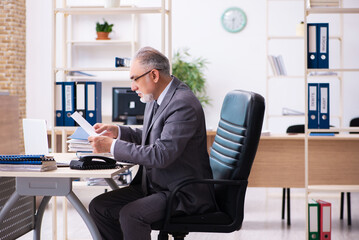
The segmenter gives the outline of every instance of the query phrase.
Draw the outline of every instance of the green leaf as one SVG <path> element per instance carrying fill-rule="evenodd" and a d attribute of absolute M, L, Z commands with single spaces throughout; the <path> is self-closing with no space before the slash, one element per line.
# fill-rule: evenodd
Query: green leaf
<path fill-rule="evenodd" d="M 174 53 L 172 68 L 172 72 L 174 76 L 181 80 L 189 86 L 199 100 L 203 106 L 210 104 L 210 98 L 206 94 L 205 88 L 206 84 L 206 80 L 203 72 L 207 67 L 208 61 L 201 57 L 191 59 L 188 48 L 185 48 L 181 50 L 181 49 Z"/>
<path fill-rule="evenodd" d="M 96 31 L 99 32 L 112 32 L 112 28 L 114 24 L 108 24 L 108 22 L 104 19 L 103 18 L 104 23 L 102 24 L 101 25 L 98 21 L 96 24 Z"/>

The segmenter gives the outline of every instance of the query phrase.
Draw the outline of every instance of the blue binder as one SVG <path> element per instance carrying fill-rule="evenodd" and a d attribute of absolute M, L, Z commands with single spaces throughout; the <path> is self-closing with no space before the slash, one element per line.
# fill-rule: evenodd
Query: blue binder
<path fill-rule="evenodd" d="M 64 96 L 63 100 L 64 112 L 64 126 L 75 126 L 75 122 L 72 118 L 71 115 L 75 110 L 75 83 L 73 82 L 63 82 L 64 87 L 63 90 Z"/>
<path fill-rule="evenodd" d="M 318 95 L 319 89 L 318 91 L 319 86 L 318 83 L 308 83 L 308 128 L 311 129 L 316 129 L 319 127 L 318 114 Z"/>
<path fill-rule="evenodd" d="M 321 23 L 317 24 L 317 56 L 318 64 L 317 68 L 329 68 L 329 24 L 327 23 Z"/>
<path fill-rule="evenodd" d="M 330 125 L 330 114 L 329 99 L 330 101 L 329 94 L 329 83 L 320 83 L 319 86 L 319 128 L 324 129 L 329 129 Z"/>
<path fill-rule="evenodd" d="M 102 122 L 101 100 L 102 96 L 101 94 L 102 88 L 102 83 L 100 82 L 86 82 L 86 89 L 85 93 L 86 99 L 85 104 L 86 102 L 86 119 L 92 126 L 93 124 Z"/>
<path fill-rule="evenodd" d="M 64 126 L 64 117 L 63 100 L 64 96 L 63 91 L 64 88 L 62 82 L 56 82 L 55 89 L 55 107 L 56 123 L 55 121 L 56 126 Z"/>
<path fill-rule="evenodd" d="M 85 90 L 86 88 L 86 83 L 84 82 L 76 82 L 76 110 L 81 116 L 85 118 L 86 110 L 85 112 L 86 106 L 85 107 L 86 98 Z"/>
<path fill-rule="evenodd" d="M 317 39 L 317 24 L 312 23 L 308 23 L 307 26 L 307 65 L 308 69 L 317 68 L 318 66 L 317 44 L 318 40 Z"/>

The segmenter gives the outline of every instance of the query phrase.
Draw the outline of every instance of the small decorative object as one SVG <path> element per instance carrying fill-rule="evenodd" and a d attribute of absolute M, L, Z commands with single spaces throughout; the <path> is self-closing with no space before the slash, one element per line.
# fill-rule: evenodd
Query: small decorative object
<path fill-rule="evenodd" d="M 108 36 L 111 31 L 112 33 L 112 30 L 113 24 L 108 24 L 108 23 L 104 18 L 104 23 L 102 24 L 101 25 L 98 21 L 96 24 L 96 28 L 97 36 L 96 40 L 109 40 L 110 38 Z"/>
<path fill-rule="evenodd" d="M 184 49 L 176 52 L 173 59 L 172 70 L 173 75 L 188 85 L 199 100 L 203 106 L 210 104 L 210 98 L 206 94 L 205 88 L 206 86 L 206 80 L 204 76 L 203 71 L 208 63 L 206 59 L 200 57 L 192 60 L 188 59 L 192 56 L 188 53 L 188 49 Z"/>
<path fill-rule="evenodd" d="M 130 67 L 131 63 L 131 59 L 129 58 L 123 58 L 115 57 L 115 67 Z"/>
<path fill-rule="evenodd" d="M 246 15 L 242 9 L 235 7 L 231 7 L 224 11 L 221 18 L 222 25 L 226 31 L 233 33 L 236 33 L 242 30 L 243 30 L 246 25 L 247 21 L 247 19 Z"/>
<path fill-rule="evenodd" d="M 104 0 L 104 7 L 107 8 L 120 7 L 120 0 Z"/>
<path fill-rule="evenodd" d="M 302 20 L 300 23 L 296 25 L 296 36 L 299 36 L 304 37 L 304 23 Z"/>

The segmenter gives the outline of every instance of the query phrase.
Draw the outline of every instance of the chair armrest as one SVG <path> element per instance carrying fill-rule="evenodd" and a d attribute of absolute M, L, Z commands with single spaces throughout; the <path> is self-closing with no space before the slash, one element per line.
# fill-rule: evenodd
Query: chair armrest
<path fill-rule="evenodd" d="M 190 179 L 183 182 L 176 187 L 170 195 L 167 204 L 167 208 L 165 217 L 164 222 L 164 227 L 168 224 L 171 217 L 173 201 L 176 194 L 180 189 L 187 185 L 192 184 L 205 184 L 212 185 L 216 184 L 223 185 L 239 185 L 246 184 L 248 180 L 232 180 L 222 179 L 218 180 L 210 179 Z"/>

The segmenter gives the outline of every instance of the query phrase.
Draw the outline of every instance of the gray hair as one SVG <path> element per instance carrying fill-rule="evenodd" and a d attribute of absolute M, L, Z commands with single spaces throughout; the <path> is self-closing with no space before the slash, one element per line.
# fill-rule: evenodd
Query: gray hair
<path fill-rule="evenodd" d="M 150 70 L 151 68 L 154 69 L 162 70 L 163 74 L 170 75 L 170 66 L 168 58 L 163 54 L 157 50 L 151 47 L 142 47 L 144 48 L 139 49 L 135 55 L 134 60 L 138 59 L 141 65 L 142 65 Z"/>

